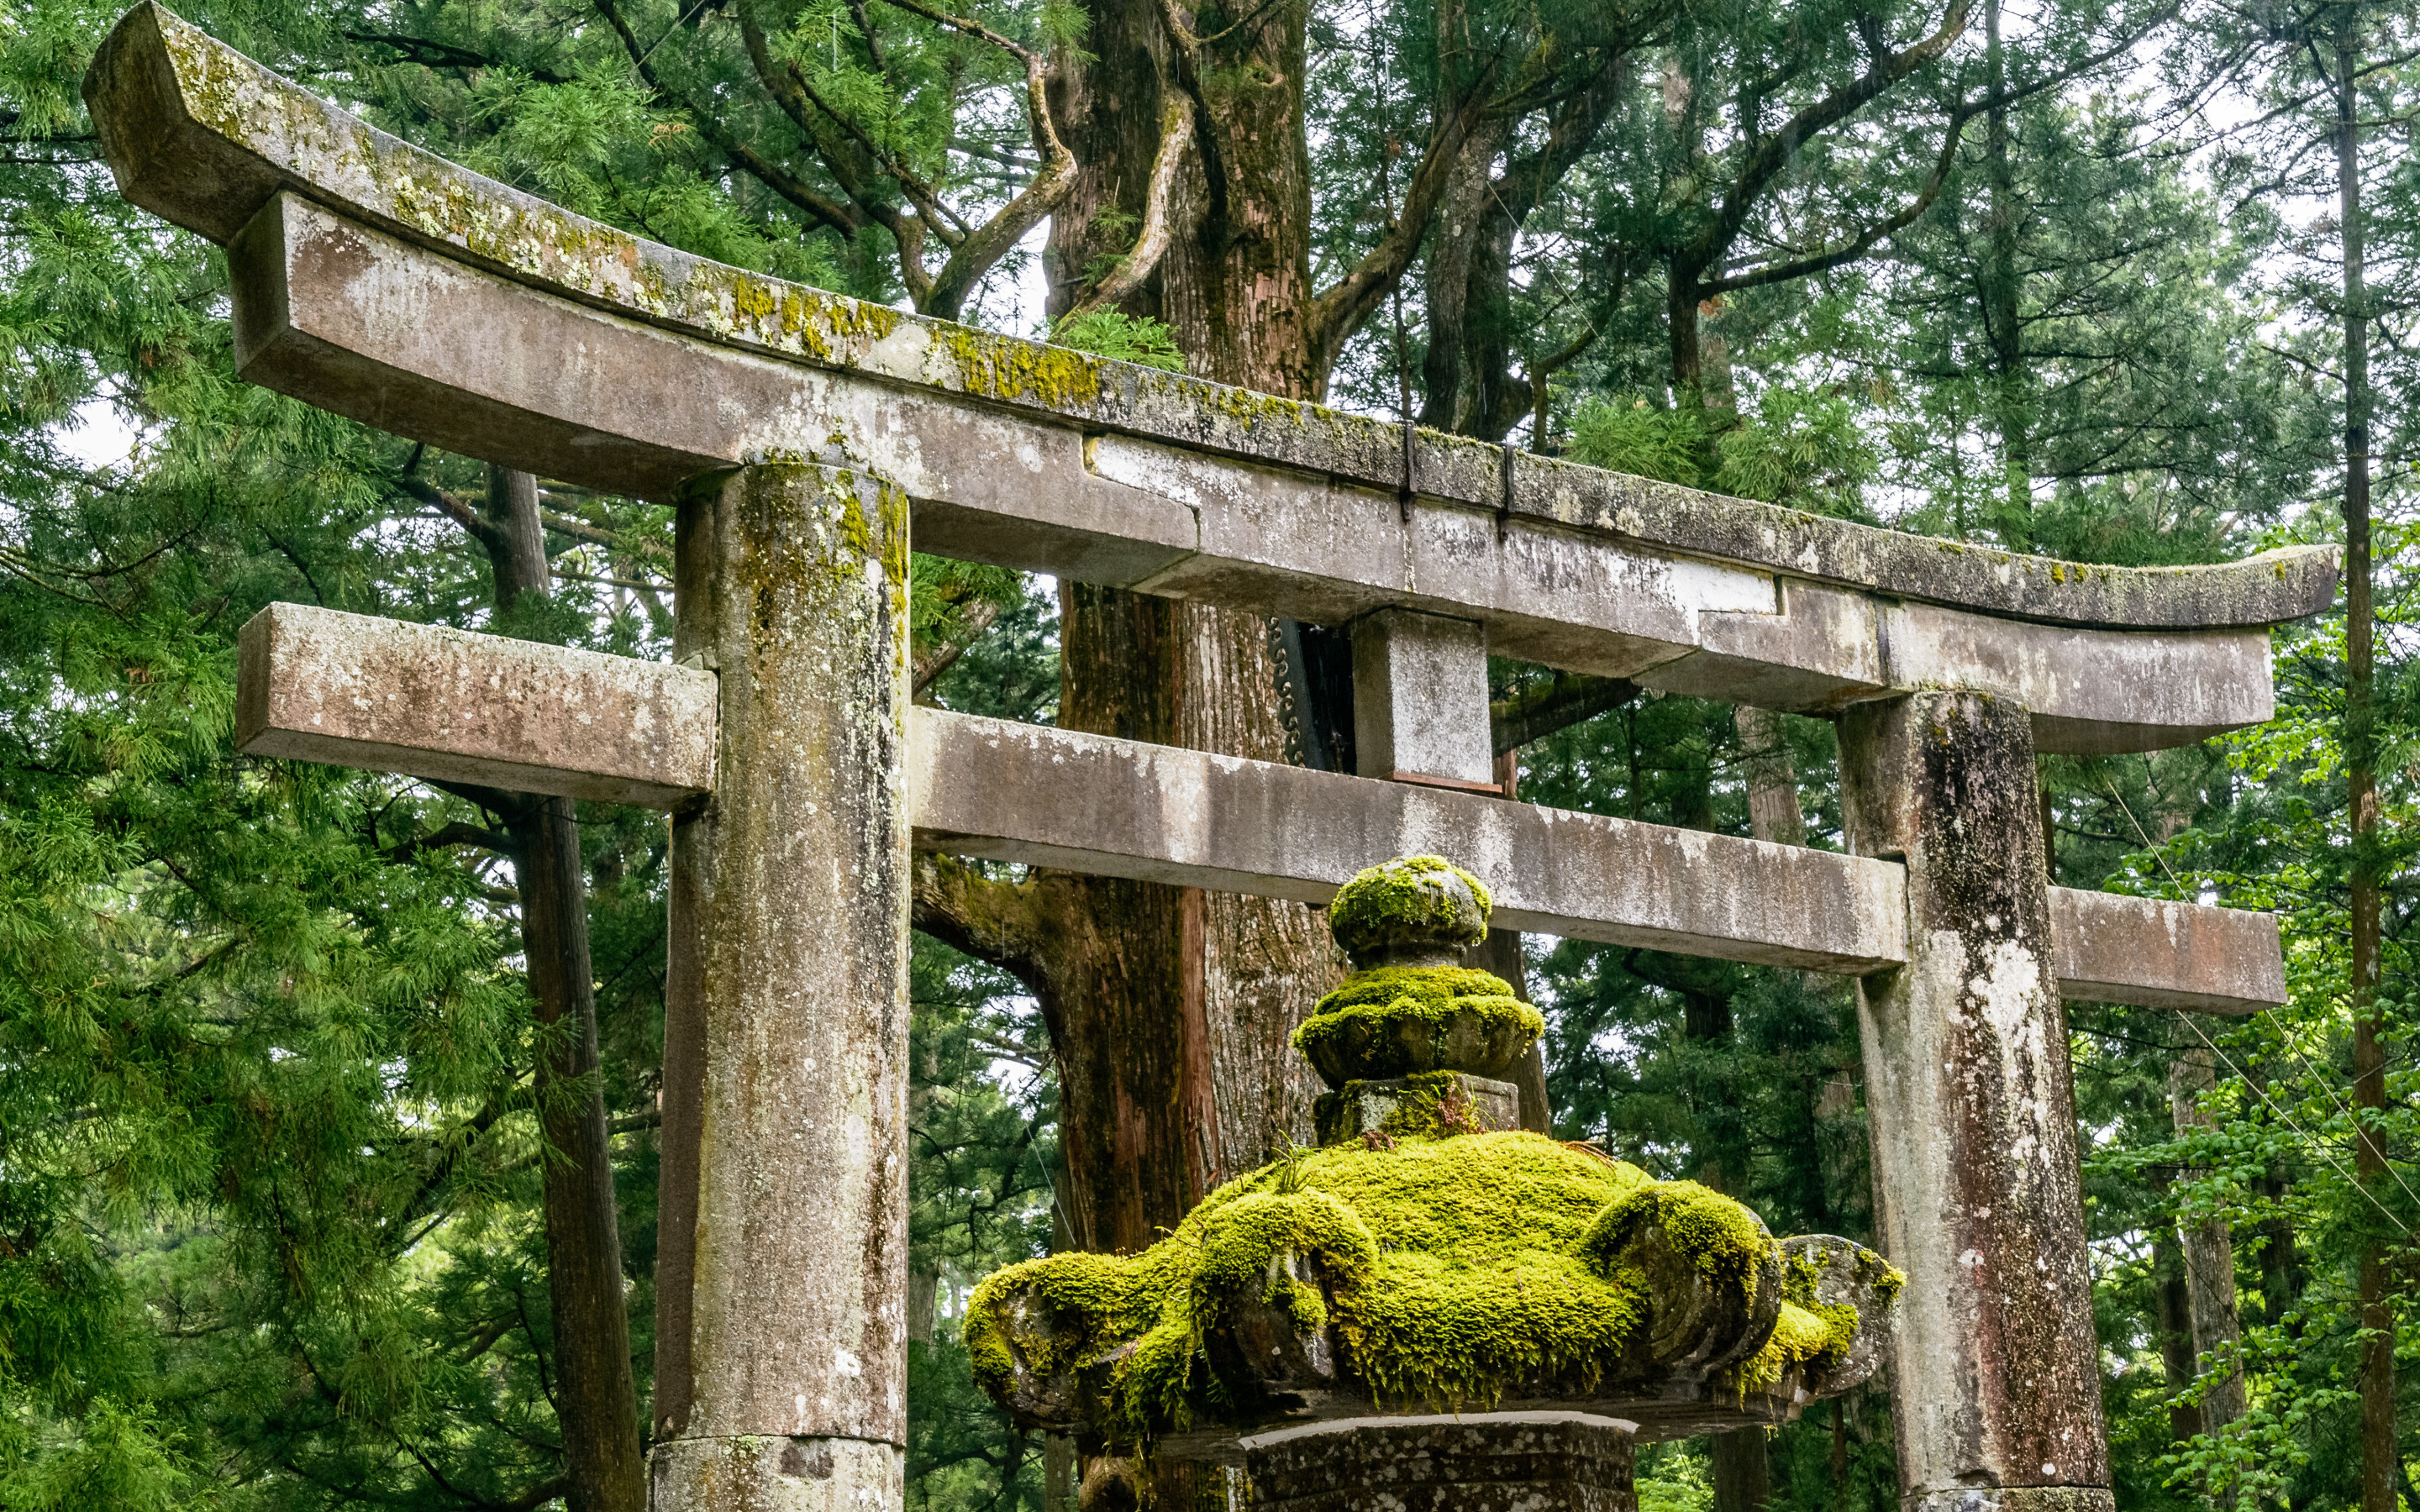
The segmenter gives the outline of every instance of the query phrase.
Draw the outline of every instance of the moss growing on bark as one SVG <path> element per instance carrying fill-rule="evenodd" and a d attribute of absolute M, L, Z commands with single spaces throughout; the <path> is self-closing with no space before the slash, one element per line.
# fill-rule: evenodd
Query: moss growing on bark
<path fill-rule="evenodd" d="M 1300 1152 L 1215 1191 L 1171 1235 L 1138 1257 L 1066 1254 L 1008 1269 L 984 1281 L 971 1301 L 966 1333 L 979 1381 L 1005 1398 L 1019 1357 L 1036 1374 L 1072 1366 L 1095 1429 L 1125 1445 L 1251 1404 L 1255 1381 L 1218 1379 L 1203 1342 L 1249 1297 L 1277 1309 L 1305 1333 L 1329 1326 L 1344 1371 L 1381 1401 L 1484 1410 L 1509 1390 L 1588 1394 L 1608 1384 L 1652 1304 L 1639 1276 L 1590 1251 L 1613 1211 L 1656 1215 L 1677 1248 L 1708 1275 L 1751 1278 L 1775 1243 L 1747 1211 L 1693 1183 L 1657 1184 L 1635 1167 L 1526 1133 L 1511 1132 Z M 1802 1350 L 1830 1321 L 1802 1310 L 1782 1350 Z"/>

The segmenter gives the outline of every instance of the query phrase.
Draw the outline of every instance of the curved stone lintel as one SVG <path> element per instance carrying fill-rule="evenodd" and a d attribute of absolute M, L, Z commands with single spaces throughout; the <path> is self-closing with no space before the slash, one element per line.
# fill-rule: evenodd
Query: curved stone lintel
<path fill-rule="evenodd" d="M 1109 432 L 1382 490 L 1389 500 L 1404 481 L 1401 433 L 1393 424 L 916 316 L 701 259 L 573 214 L 383 133 L 222 44 L 154 3 L 132 9 L 104 44 L 84 85 L 106 154 L 128 199 L 225 244 L 285 188 L 462 262 L 587 304 L 695 337 Z M 2069 563 L 1885 531 L 1528 455 L 1515 455 L 1508 474 L 1499 447 L 1422 431 L 1413 465 L 1418 494 L 1524 520 L 1637 542 L 1680 554 L 2009 618 L 2125 628 L 2268 625 L 2319 610 L 2332 600 L 2338 568 L 2333 548 L 2299 548 L 2218 566 L 2132 569 Z M 1221 487 L 1213 469 L 1199 483 Z"/>

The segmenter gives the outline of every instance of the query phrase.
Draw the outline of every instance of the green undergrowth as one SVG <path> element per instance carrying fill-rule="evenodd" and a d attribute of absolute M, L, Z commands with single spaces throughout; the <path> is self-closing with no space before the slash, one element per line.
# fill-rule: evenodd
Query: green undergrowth
<path fill-rule="evenodd" d="M 1226 1310 L 1249 1296 L 1285 1309 L 1303 1329 L 1332 1321 L 1347 1366 L 1380 1400 L 1484 1410 L 1511 1387 L 1588 1393 L 1607 1381 L 1648 1311 L 1647 1282 L 1602 1241 L 1616 1213 L 1660 1216 L 1676 1248 L 1709 1274 L 1752 1276 L 1774 1242 L 1746 1210 L 1692 1183 L 1656 1184 L 1636 1167 L 1528 1133 L 1507 1132 L 1301 1151 L 1216 1191 L 1170 1236 L 1137 1257 L 1066 1254 L 1009 1268 L 984 1281 L 970 1304 L 966 1335 L 977 1377 L 999 1396 L 1007 1395 L 1020 1353 L 1037 1375 L 1072 1366 L 1097 1426 L 1114 1442 L 1137 1443 L 1201 1418 L 1229 1422 L 1250 1412 L 1250 1381 L 1218 1380 L 1202 1344 Z M 1791 1351 L 1832 1323 L 1795 1307 L 1783 1310 Z M 1295 1280 L 1270 1260 L 1287 1251 L 1309 1257 L 1322 1287 Z M 1010 1306 L 1022 1290 L 1047 1318 Z"/>

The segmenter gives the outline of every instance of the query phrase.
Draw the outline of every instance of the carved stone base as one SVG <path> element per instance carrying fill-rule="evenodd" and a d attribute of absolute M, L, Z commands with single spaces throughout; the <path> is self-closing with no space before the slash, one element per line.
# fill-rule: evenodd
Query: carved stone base
<path fill-rule="evenodd" d="M 1635 1512 L 1633 1424 L 1578 1413 L 1547 1412 L 1468 1416 L 1352 1420 L 1245 1439 L 1255 1512 Z"/>
<path fill-rule="evenodd" d="M 1314 1105 L 1314 1122 L 1319 1145 L 1324 1147 L 1357 1139 L 1369 1133 L 1380 1131 L 1407 1101 L 1429 1096 L 1407 1078 L 1346 1081 L 1341 1089 L 1321 1095 Z M 1500 1132 L 1521 1128 L 1518 1089 L 1514 1084 L 1465 1073 L 1451 1073 L 1451 1089 L 1458 1103 L 1478 1127 L 1461 1132 Z"/>

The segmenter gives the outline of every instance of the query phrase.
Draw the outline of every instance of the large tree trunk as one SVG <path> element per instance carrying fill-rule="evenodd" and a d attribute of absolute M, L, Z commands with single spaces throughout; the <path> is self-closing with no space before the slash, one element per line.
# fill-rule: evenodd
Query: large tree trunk
<path fill-rule="evenodd" d="M 535 1072 L 540 1124 L 548 1152 L 542 1180 L 557 1386 L 555 1407 L 563 1440 L 570 1512 L 644 1512 L 647 1476 L 640 1449 L 610 1146 L 606 1120 L 578 822 L 571 798 L 526 794 L 508 810 L 507 830 L 515 848 L 528 978 L 545 1046 Z M 527 473 L 490 468 L 489 532 L 479 537 L 490 555 L 499 614 L 508 616 L 523 594 L 544 598 L 551 589 L 535 480 Z"/>
<path fill-rule="evenodd" d="M 2382 902 L 2376 773 L 2370 521 L 2368 326 L 2357 82 L 2361 61 L 2359 37 L 2350 23 L 2335 39 L 2336 148 L 2343 264 L 2343 363 L 2346 385 L 2344 525 L 2347 548 L 2347 704 L 2345 754 L 2352 827 L 2350 995 L 2355 1025 L 2353 1101 L 2357 1117 L 2385 1107 L 2385 1056 L 2377 1020 Z M 2364 1338 L 2360 1374 L 2363 1512 L 2396 1512 L 2398 1498 L 2395 1381 L 2395 1334 L 2387 1253 L 2381 1240 L 2366 1241 L 2360 1260 L 2359 1297 Z M 2355 1174 L 2364 1186 L 2381 1185 L 2388 1168 L 2383 1152 L 2366 1124 L 2356 1130 Z"/>
<path fill-rule="evenodd" d="M 950 862 L 920 867 L 919 923 L 1012 969 L 1035 989 L 1059 1063 L 1067 1236 L 1083 1250 L 1136 1252 L 1151 1243 L 1219 1180 L 1246 1171 L 1309 1134 L 1313 1079 L 1289 1043 L 1292 1030 L 1338 974 L 1320 915 L 1302 904 L 1047 872 L 1012 889 Z M 1129 255 L 1146 256 L 1155 221 L 1169 228 L 1156 264 L 1119 303 L 1128 313 L 1165 318 L 1197 375 L 1284 395 L 1316 397 L 1326 377 L 1311 337 L 1309 162 L 1298 99 L 1305 69 L 1304 12 L 1285 6 L 1189 53 L 1150 5 L 1100 7 L 1086 43 L 1095 60 L 1061 68 L 1053 108 L 1082 168 L 1072 200 L 1053 219 L 1046 257 L 1053 317 L 1074 307 Z M 1283 685 L 1264 618 L 1086 584 L 1062 583 L 1062 724 L 1068 728 L 1268 761 L 1287 760 Z M 1156 206 L 1151 192 L 1170 106 L 1196 96 L 1217 104 L 1190 110 L 1190 142 Z M 1169 1460 L 1136 1479 L 1134 1490 L 1163 1506 L 1190 1501 L 1199 1471 Z M 1088 1479 L 1132 1474 L 1096 1464 Z"/>

